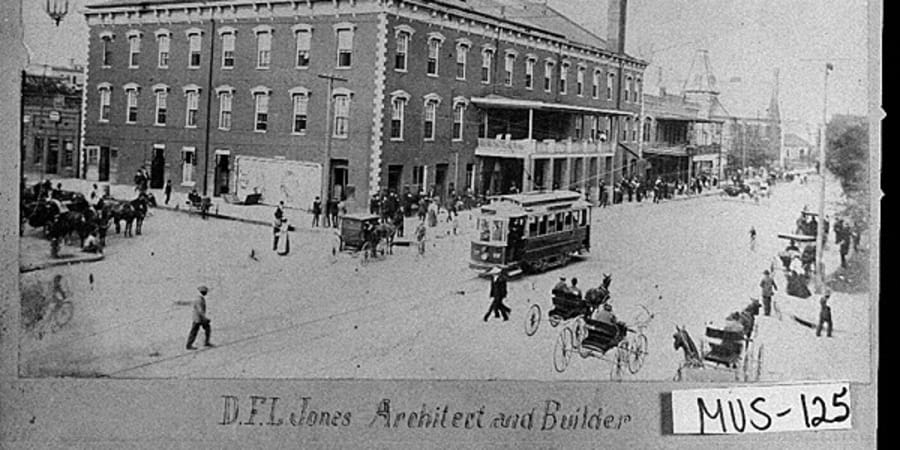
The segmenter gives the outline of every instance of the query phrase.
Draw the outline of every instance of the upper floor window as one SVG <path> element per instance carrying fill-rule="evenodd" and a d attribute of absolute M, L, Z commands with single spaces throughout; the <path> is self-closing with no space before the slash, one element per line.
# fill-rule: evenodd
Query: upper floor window
<path fill-rule="evenodd" d="M 342 138 L 348 137 L 349 133 L 349 121 L 351 94 L 349 90 L 343 89 L 336 89 L 333 93 L 334 110 L 333 125 L 333 137 Z"/>
<path fill-rule="evenodd" d="M 425 105 L 423 137 L 425 141 L 433 141 L 435 138 L 435 130 L 437 111 L 438 106 L 440 102 L 440 98 L 433 94 L 430 94 L 425 97 Z"/>
<path fill-rule="evenodd" d="M 598 70 L 594 70 L 592 77 L 592 96 L 595 100 L 599 98 L 601 78 L 601 72 Z"/>
<path fill-rule="evenodd" d="M 555 65 L 553 61 L 546 61 L 544 69 L 544 92 L 551 92 L 553 83 L 553 74 Z"/>
<path fill-rule="evenodd" d="M 170 40 L 171 35 L 168 30 L 157 30 L 158 68 L 168 68 L 169 64 L 170 50 Z"/>
<path fill-rule="evenodd" d="M 160 84 L 153 87 L 156 103 L 154 125 L 161 126 L 165 126 L 167 122 L 167 108 L 168 86 Z"/>
<path fill-rule="evenodd" d="M 453 126 L 452 141 L 462 141 L 464 136 L 464 124 L 466 103 L 464 99 L 459 98 L 454 100 L 453 115 Z"/>
<path fill-rule="evenodd" d="M 407 31 L 398 31 L 396 35 L 395 65 L 394 69 L 398 71 L 407 71 L 407 66 L 408 50 L 411 34 Z"/>
<path fill-rule="evenodd" d="M 99 122 L 108 122 L 111 102 L 111 86 L 107 83 L 103 83 L 98 86 L 99 100 Z"/>
<path fill-rule="evenodd" d="M 613 96 L 615 80 L 615 73 L 607 73 L 607 81 L 606 92 L 607 100 L 612 100 Z"/>
<path fill-rule="evenodd" d="M 391 104 L 392 106 L 390 128 L 390 140 L 402 141 L 404 135 L 405 109 L 410 95 L 404 91 L 396 91 L 391 94 Z"/>
<path fill-rule="evenodd" d="M 253 28 L 257 38 L 257 68 L 262 69 L 266 69 L 270 67 L 271 59 L 272 34 L 273 32 L 272 27 L 266 25 L 263 25 Z"/>
<path fill-rule="evenodd" d="M 114 35 L 110 32 L 105 32 L 101 34 L 101 62 L 103 67 L 110 67 L 112 64 L 112 42 Z"/>
<path fill-rule="evenodd" d="M 132 30 L 128 33 L 129 55 L 129 68 L 137 68 L 139 65 L 139 57 L 141 49 L 141 32 Z"/>
<path fill-rule="evenodd" d="M 566 62 L 561 64 L 560 70 L 559 89 L 559 94 L 567 94 L 567 83 L 568 71 L 570 64 Z"/>
<path fill-rule="evenodd" d="M 468 53 L 471 46 L 468 42 L 458 42 L 456 49 L 456 79 L 461 80 L 466 80 L 467 59 Z"/>
<path fill-rule="evenodd" d="M 583 136 L 584 120 L 584 115 L 576 115 L 574 118 L 575 138 L 580 140 Z"/>
<path fill-rule="evenodd" d="M 293 28 L 295 35 L 295 43 L 296 49 L 295 66 L 298 68 L 309 68 L 310 60 L 311 38 L 312 28 L 306 25 L 298 25 Z"/>
<path fill-rule="evenodd" d="M 188 68 L 200 68 L 201 49 L 202 43 L 201 38 L 202 32 L 197 29 L 192 29 L 187 31 L 188 41 L 189 41 L 188 56 Z"/>
<path fill-rule="evenodd" d="M 444 38 L 439 33 L 430 33 L 428 39 L 427 67 L 426 70 L 428 76 L 438 76 L 439 72 L 439 64 L 440 48 Z"/>
<path fill-rule="evenodd" d="M 578 67 L 576 75 L 576 92 L 578 96 L 584 96 L 584 83 L 585 67 Z"/>
<path fill-rule="evenodd" d="M 224 27 L 220 30 L 222 49 L 222 68 L 230 69 L 234 67 L 235 63 L 235 53 L 236 31 L 230 27 Z"/>
<path fill-rule="evenodd" d="M 296 88 L 291 91 L 292 107 L 292 132 L 298 134 L 305 134 L 307 130 L 309 92 L 304 88 Z"/>
<path fill-rule="evenodd" d="M 219 106 L 218 125 L 218 129 L 223 130 L 230 130 L 232 126 L 232 106 L 234 89 L 229 86 L 223 86 L 216 89 Z"/>
<path fill-rule="evenodd" d="M 494 50 L 490 48 L 485 48 L 482 52 L 481 82 L 487 84 L 491 83 L 491 71 L 493 66 Z"/>
<path fill-rule="evenodd" d="M 533 89 L 534 73 L 534 69 L 536 61 L 536 57 L 530 57 L 526 60 L 525 75 L 525 87 L 530 90 Z"/>
<path fill-rule="evenodd" d="M 266 132 L 268 128 L 270 90 L 261 86 L 253 89 L 252 92 L 254 99 L 255 110 L 254 115 L 254 130 L 258 132 Z"/>
<path fill-rule="evenodd" d="M 353 35 L 354 33 L 352 25 L 339 24 L 335 26 L 337 39 L 337 68 L 347 68 L 351 67 L 352 61 Z"/>
<path fill-rule="evenodd" d="M 624 94 L 622 99 L 627 102 L 633 100 L 631 93 L 631 89 L 633 86 L 633 79 L 631 76 L 627 76 L 626 81 L 623 85 Z"/>
<path fill-rule="evenodd" d="M 199 94 L 200 88 L 195 85 L 189 85 L 184 87 L 186 102 L 185 127 L 190 128 L 196 128 L 198 123 L 199 107 Z"/>
<path fill-rule="evenodd" d="M 633 90 L 635 96 L 635 100 L 636 102 L 640 102 L 642 98 L 642 79 L 640 78 L 636 78 L 635 83 L 635 87 Z"/>
<path fill-rule="evenodd" d="M 516 55 L 514 52 L 508 52 L 505 54 L 504 67 L 504 86 L 513 86 L 513 78 L 514 70 Z"/>

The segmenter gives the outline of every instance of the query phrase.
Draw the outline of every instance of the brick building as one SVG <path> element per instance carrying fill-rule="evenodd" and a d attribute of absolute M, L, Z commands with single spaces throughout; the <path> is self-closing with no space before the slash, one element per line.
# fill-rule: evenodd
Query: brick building
<path fill-rule="evenodd" d="M 621 177 L 638 156 L 621 143 L 636 142 L 644 62 L 624 54 L 626 0 L 608 1 L 609 39 L 601 39 L 545 5 L 522 0 L 419 1 L 415 0 L 223 0 L 219 1 L 117 0 L 89 7 L 85 13 L 90 29 L 85 143 L 88 153 L 87 177 L 126 183 L 142 165 L 150 170 L 152 188 L 171 178 L 177 190 L 195 189 L 209 195 L 262 193 L 264 202 L 306 207 L 324 190 L 359 209 L 379 189 L 429 191 L 443 198 L 451 189 L 493 193 L 556 187 L 576 188 L 594 196 L 600 178 Z"/>

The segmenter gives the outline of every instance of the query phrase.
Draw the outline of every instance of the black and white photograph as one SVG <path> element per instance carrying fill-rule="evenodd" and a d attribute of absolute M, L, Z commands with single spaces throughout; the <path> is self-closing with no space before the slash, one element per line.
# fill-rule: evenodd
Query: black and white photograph
<path fill-rule="evenodd" d="M 870 1 L 852 0 L 21 0 L 21 50 L 8 66 L 18 104 L 19 146 L 18 170 L 4 170 L 3 198 L 18 215 L 7 234 L 18 251 L 15 333 L 14 378 L 31 380 L 356 380 L 563 382 L 586 386 L 746 386 L 837 381 L 870 385 L 877 376 L 880 144 L 880 54 L 872 50 L 882 19 Z"/>

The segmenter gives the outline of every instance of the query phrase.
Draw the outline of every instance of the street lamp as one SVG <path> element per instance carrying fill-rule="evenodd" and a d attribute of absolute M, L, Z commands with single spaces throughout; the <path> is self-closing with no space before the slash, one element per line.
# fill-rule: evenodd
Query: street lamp
<path fill-rule="evenodd" d="M 816 261 L 817 287 L 821 290 L 825 285 L 824 270 L 822 270 L 822 258 L 824 242 L 825 201 L 826 183 L 826 172 L 825 161 L 827 120 L 828 92 L 828 77 L 834 67 L 829 61 L 825 66 L 823 100 L 823 119 L 821 131 L 819 158 L 819 174 L 821 178 L 819 205 L 819 219 L 817 225 L 816 254 Z"/>
<path fill-rule="evenodd" d="M 54 22 L 57 28 L 68 12 L 69 4 L 69 0 L 46 0 L 45 7 L 45 11 Z"/>

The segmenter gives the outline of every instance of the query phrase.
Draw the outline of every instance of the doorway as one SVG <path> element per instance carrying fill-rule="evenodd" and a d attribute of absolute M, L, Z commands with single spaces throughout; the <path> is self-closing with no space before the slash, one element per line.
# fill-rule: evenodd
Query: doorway
<path fill-rule="evenodd" d="M 154 145 L 151 163 L 150 176 L 150 189 L 161 189 L 164 187 L 165 167 L 165 147 L 160 145 Z"/>
<path fill-rule="evenodd" d="M 401 165 L 389 165 L 388 167 L 387 184 L 388 190 L 398 193 L 400 192 L 400 183 L 401 185 L 403 166 Z"/>
<path fill-rule="evenodd" d="M 48 143 L 46 163 L 46 168 L 45 172 L 48 174 L 56 174 L 58 171 L 59 147 L 59 140 L 56 138 L 49 138 Z"/>
<path fill-rule="evenodd" d="M 98 181 L 104 182 L 109 181 L 110 173 L 110 148 L 105 146 L 101 146 L 100 149 L 98 173 Z"/>
<path fill-rule="evenodd" d="M 442 200 L 446 198 L 446 177 L 448 168 L 448 164 L 437 164 L 436 167 L 435 173 L 434 194 Z"/>
<path fill-rule="evenodd" d="M 217 152 L 215 156 L 215 165 L 214 180 L 213 195 L 218 196 L 230 193 L 229 185 L 230 181 L 230 154 Z"/>
<path fill-rule="evenodd" d="M 340 200 L 344 200 L 348 197 L 347 188 L 349 177 L 349 161 L 344 159 L 331 159 L 331 172 L 330 189 L 332 197 Z"/>

